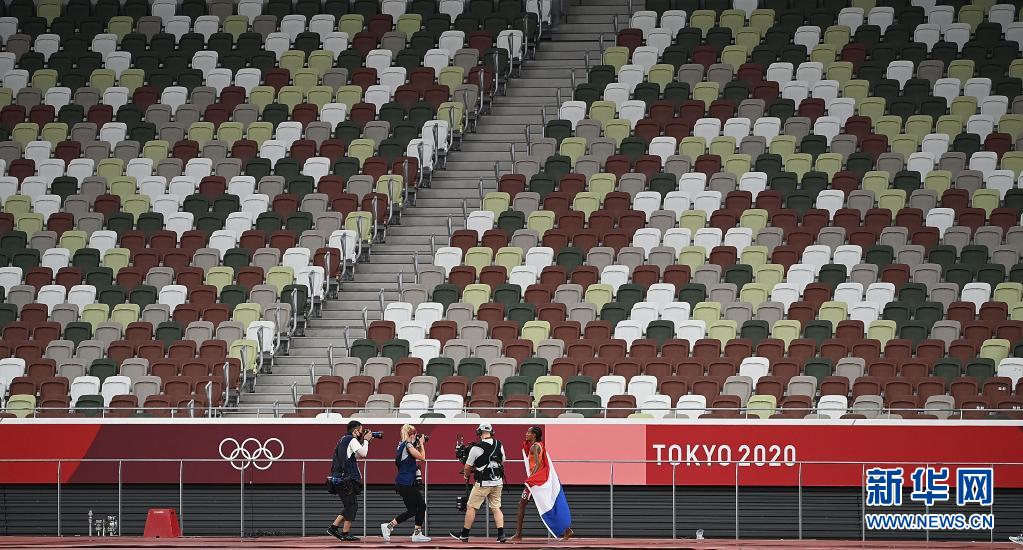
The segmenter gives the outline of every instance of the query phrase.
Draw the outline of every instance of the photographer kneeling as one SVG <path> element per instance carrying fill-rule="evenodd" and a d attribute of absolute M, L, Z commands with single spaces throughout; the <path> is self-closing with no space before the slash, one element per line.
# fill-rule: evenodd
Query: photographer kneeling
<path fill-rule="evenodd" d="M 492 513 L 497 531 L 497 542 L 506 542 L 504 530 L 504 518 L 501 509 L 501 499 L 504 477 L 503 462 L 506 458 L 502 444 L 493 437 L 493 427 L 488 423 L 481 423 L 476 431 L 481 440 L 471 447 L 464 464 L 463 477 L 468 481 L 471 474 L 475 475 L 475 482 L 468 497 L 466 513 L 463 528 L 460 533 L 450 532 L 451 536 L 463 542 L 469 542 L 469 534 L 479 507 L 486 501 Z"/>
<path fill-rule="evenodd" d="M 415 525 L 413 534 L 411 538 L 411 542 L 430 542 L 431 538 L 422 533 L 426 509 L 426 504 L 422 491 L 422 480 L 418 462 L 426 460 L 425 443 L 429 436 L 418 434 L 415 426 L 406 423 L 401 430 L 402 438 L 397 447 L 395 461 L 397 468 L 397 475 L 395 481 L 396 491 L 402 498 L 407 511 L 392 519 L 389 523 L 380 524 L 384 541 L 389 542 L 393 530 L 401 523 L 411 518 L 415 517 Z"/>
<path fill-rule="evenodd" d="M 369 447 L 368 437 L 381 438 L 382 434 L 378 432 L 371 432 L 358 421 L 353 420 L 348 423 L 346 435 L 338 442 L 333 455 L 331 475 L 328 481 L 330 492 L 338 494 L 343 506 L 342 512 L 327 530 L 329 534 L 343 541 L 358 541 L 358 538 L 350 534 L 351 527 L 358 510 L 358 497 L 362 489 L 362 477 L 358 466 L 357 458 L 367 458 Z M 337 530 L 341 526 L 341 531 Z"/>

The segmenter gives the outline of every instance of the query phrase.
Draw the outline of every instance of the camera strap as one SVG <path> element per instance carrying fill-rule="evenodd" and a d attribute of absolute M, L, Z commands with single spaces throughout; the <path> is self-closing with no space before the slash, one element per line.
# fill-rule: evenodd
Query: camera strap
<path fill-rule="evenodd" d="M 501 450 L 501 443 L 495 440 L 495 444 L 490 456 L 490 460 L 489 464 L 493 464 L 496 462 L 498 466 L 490 466 L 492 472 L 492 476 L 496 479 L 504 477 L 503 472 L 503 459 L 495 461 L 494 457 L 497 451 Z"/>
<path fill-rule="evenodd" d="M 488 458 L 488 464 L 494 462 L 494 457 L 498 450 L 500 450 L 500 441 L 494 440 L 493 447 L 490 454 Z"/>

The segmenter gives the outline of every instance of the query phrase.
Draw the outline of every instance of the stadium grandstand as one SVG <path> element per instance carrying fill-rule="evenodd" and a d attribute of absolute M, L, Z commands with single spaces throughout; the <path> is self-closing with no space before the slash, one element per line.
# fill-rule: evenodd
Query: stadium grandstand
<path fill-rule="evenodd" d="M 0 375 L 7 414 L 22 416 L 269 413 L 523 416 L 538 408 L 547 416 L 709 415 L 976 417 L 1017 414 L 1023 358 L 1023 190 L 1019 190 L 1023 27 L 1016 5 L 905 3 L 851 6 L 748 2 L 666 3 L 603 18 L 617 33 L 565 34 L 517 77 L 551 23 L 550 11 L 528 11 L 520 0 L 301 2 L 15 2 L 4 10 L 0 125 L 3 323 Z"/>
<path fill-rule="evenodd" d="M 291 363 L 272 356 L 289 352 L 301 365 L 326 362 L 326 334 L 339 344 L 342 327 L 357 320 L 343 311 L 365 300 L 359 286 L 394 286 L 394 276 L 374 282 L 374 271 L 405 272 L 413 284 L 411 253 L 420 252 L 425 265 L 433 262 L 426 242 L 402 243 L 401 230 L 421 235 L 445 228 L 432 222 L 439 211 L 461 227 L 463 218 L 426 192 L 420 209 L 417 197 L 490 107 L 550 23 L 550 13 L 529 12 L 522 2 L 401 1 L 277 2 L 12 2 L 2 17 L 2 150 L 4 345 L 0 380 L 8 414 L 39 415 L 180 414 L 185 402 L 203 414 L 246 410 L 250 404 L 282 399 L 290 410 Z M 368 378 L 353 380 L 349 369 L 336 367 L 361 408 L 393 369 L 390 359 L 367 364 Z M 354 322 L 350 354 L 337 344 L 338 356 L 363 354 L 365 330 Z M 408 357 L 416 339 L 386 357 Z M 311 393 L 307 377 L 301 377 L 301 393 Z M 397 302 L 402 296 L 391 291 L 380 298 Z"/>
<path fill-rule="evenodd" d="M 637 458 L 651 461 L 650 434 L 729 425 L 757 442 L 756 431 L 808 428 L 797 440 L 810 441 L 817 427 L 883 426 L 907 431 L 904 442 L 931 428 L 981 433 L 979 455 L 855 455 L 850 461 L 1010 462 L 1023 447 L 1023 199 L 1023 3 L 978 0 L 4 0 L 0 9 L 0 430 L 36 426 L 210 426 L 343 427 L 348 420 L 473 426 L 482 419 L 519 426 L 638 426 L 648 431 Z M 726 506 L 735 488 L 735 538 L 739 538 L 739 470 L 724 475 Z M 1023 463 L 1005 475 L 1007 490 L 1023 487 Z M 1006 427 L 1015 431 L 996 458 L 991 446 Z"/>

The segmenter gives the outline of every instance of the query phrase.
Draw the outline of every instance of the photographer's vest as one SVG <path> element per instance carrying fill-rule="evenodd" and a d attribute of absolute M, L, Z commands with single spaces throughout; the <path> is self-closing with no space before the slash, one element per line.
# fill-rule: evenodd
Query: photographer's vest
<path fill-rule="evenodd" d="M 416 460 L 411 454 L 406 451 L 407 441 L 401 441 L 397 446 L 395 462 L 397 467 L 397 475 L 395 481 L 395 485 L 408 486 L 413 486 L 417 476 L 417 464 Z"/>
<path fill-rule="evenodd" d="M 361 481 L 361 474 L 358 468 L 356 455 L 348 456 L 348 449 L 354 437 L 350 434 L 343 437 L 338 444 L 335 450 L 332 467 L 332 475 L 339 476 L 342 480 Z"/>
<path fill-rule="evenodd" d="M 492 481 L 497 481 L 503 479 L 503 468 L 501 465 L 503 461 L 502 443 L 494 439 L 489 440 L 482 440 L 474 445 L 480 448 L 483 452 L 475 461 L 473 465 L 476 472 L 476 479 L 477 483 Z M 492 462 L 497 464 L 497 466 L 491 465 Z"/>

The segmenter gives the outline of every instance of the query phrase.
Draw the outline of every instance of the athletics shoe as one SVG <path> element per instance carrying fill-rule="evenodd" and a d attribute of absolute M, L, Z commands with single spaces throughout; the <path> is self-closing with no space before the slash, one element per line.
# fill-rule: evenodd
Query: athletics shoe
<path fill-rule="evenodd" d="M 449 532 L 450 536 L 456 539 L 466 543 L 470 541 L 468 536 L 463 536 L 458 532 Z"/>
<path fill-rule="evenodd" d="M 380 525 L 383 538 L 384 542 L 390 542 L 390 537 L 392 530 L 390 527 L 389 523 L 384 523 Z"/>
<path fill-rule="evenodd" d="M 360 538 L 352 535 L 349 533 L 342 533 L 342 537 L 341 540 L 347 542 L 359 542 Z"/>
<path fill-rule="evenodd" d="M 496 539 L 497 542 L 500 543 L 504 543 L 507 541 L 507 537 L 503 535 L 499 535 Z"/>
<path fill-rule="evenodd" d="M 343 536 L 338 529 L 338 526 L 330 525 L 327 530 L 328 534 L 338 539 L 339 540 L 343 541 L 345 540 Z"/>
<path fill-rule="evenodd" d="M 413 534 L 410 541 L 414 543 L 425 542 L 423 543 L 432 541 L 431 537 L 426 536 L 420 532 L 418 532 Z"/>
<path fill-rule="evenodd" d="M 1009 537 L 1009 541 L 1018 545 L 1023 545 L 1023 534 L 1016 536 L 1011 536 Z"/>

